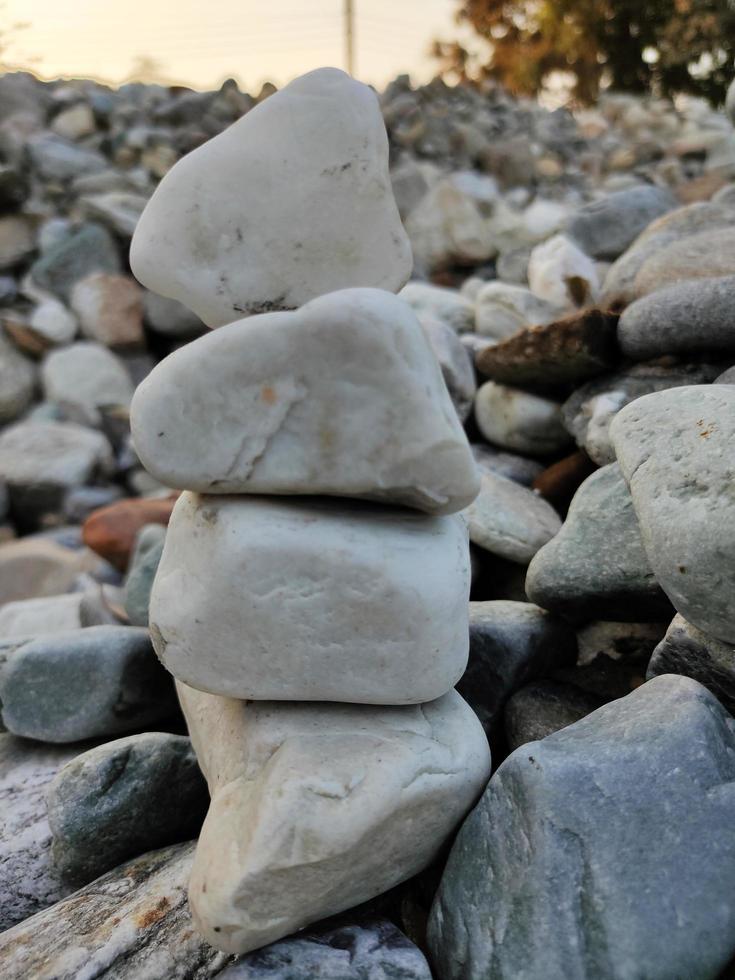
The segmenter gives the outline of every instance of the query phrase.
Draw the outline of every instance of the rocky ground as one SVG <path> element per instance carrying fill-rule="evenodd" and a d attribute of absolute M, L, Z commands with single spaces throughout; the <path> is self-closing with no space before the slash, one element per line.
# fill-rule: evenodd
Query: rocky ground
<path fill-rule="evenodd" d="M 436 83 L 417 90 L 399 78 L 381 95 L 395 196 L 414 251 L 414 278 L 400 294 L 419 316 L 482 470 L 482 492 L 466 511 L 473 550 L 470 663 L 457 688 L 481 718 L 492 747 L 495 775 L 444 861 L 365 907 L 236 960 L 211 948 L 193 932 L 185 898 L 193 848 L 209 800 L 168 675 L 153 653 L 147 630 L 149 595 L 176 495 L 145 473 L 131 444 L 127 414 L 133 390 L 159 359 L 207 329 L 187 308 L 142 289 L 131 276 L 126 254 L 138 217 L 159 180 L 181 156 L 220 132 L 258 102 L 229 82 L 212 94 L 134 84 L 113 91 L 84 80 L 42 85 L 26 75 L 5 75 L 0 80 L 0 696 L 5 733 L 0 736 L 0 974 L 5 978 L 371 978 L 706 978 L 724 976 L 735 951 L 735 840 L 735 622 L 732 615 L 735 463 L 735 133 L 730 119 L 703 104 L 606 95 L 593 110 L 549 112 L 490 87 L 483 93 Z"/>

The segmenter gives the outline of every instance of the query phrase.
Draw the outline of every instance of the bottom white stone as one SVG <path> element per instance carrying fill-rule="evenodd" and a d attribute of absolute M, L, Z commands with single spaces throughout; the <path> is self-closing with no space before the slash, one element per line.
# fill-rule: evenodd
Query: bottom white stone
<path fill-rule="evenodd" d="M 471 709 L 455 691 L 424 705 L 395 707 L 239 701 L 198 691 L 178 683 L 179 698 L 213 800 L 199 840 L 188 895 L 197 929 L 213 946 L 232 953 L 243 953 L 272 942 L 312 922 L 362 903 L 426 868 L 481 793 L 490 775 L 490 753 L 482 727 Z"/>

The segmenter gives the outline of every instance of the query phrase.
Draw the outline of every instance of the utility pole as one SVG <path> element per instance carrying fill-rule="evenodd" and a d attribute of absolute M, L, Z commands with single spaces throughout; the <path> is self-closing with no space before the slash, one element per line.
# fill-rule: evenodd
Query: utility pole
<path fill-rule="evenodd" d="M 345 61 L 347 73 L 354 76 L 354 11 L 353 0 L 344 0 Z"/>

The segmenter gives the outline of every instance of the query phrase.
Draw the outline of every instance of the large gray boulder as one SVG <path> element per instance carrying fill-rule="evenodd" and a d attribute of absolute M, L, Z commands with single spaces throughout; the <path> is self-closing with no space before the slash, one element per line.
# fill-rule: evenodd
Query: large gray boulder
<path fill-rule="evenodd" d="M 585 480 L 573 498 L 566 520 L 560 532 L 536 554 L 529 566 L 526 587 L 529 599 L 536 604 L 575 620 L 595 619 L 629 621 L 668 619 L 670 607 L 651 570 L 643 545 L 631 498 L 618 465 L 613 463 L 598 470 Z"/>
<path fill-rule="evenodd" d="M 699 629 L 729 643 L 735 643 L 735 610 L 732 599 L 735 588 L 735 496 L 733 492 L 732 446 L 735 439 L 735 389 L 730 385 L 696 385 L 646 395 L 622 409 L 611 425 L 611 434 L 622 471 L 629 485 L 645 551 L 655 576 L 678 612 Z"/>
<path fill-rule="evenodd" d="M 548 738 L 521 746 L 503 763 L 457 837 L 430 915 L 427 939 L 440 980 L 643 980 L 709 980 L 718 976 L 735 952 L 735 839 L 731 832 L 735 801 L 735 722 L 707 690 L 689 678 L 659 677 Z"/>

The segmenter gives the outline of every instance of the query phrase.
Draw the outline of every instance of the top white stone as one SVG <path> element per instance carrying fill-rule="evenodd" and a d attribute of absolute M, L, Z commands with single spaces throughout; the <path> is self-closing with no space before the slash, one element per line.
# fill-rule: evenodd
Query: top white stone
<path fill-rule="evenodd" d="M 394 201 L 388 170 L 388 142 L 375 92 L 336 69 L 324 68 L 303 75 L 253 109 L 232 126 L 179 161 L 163 179 L 141 217 L 133 238 L 130 257 L 133 274 L 149 289 L 187 305 L 209 326 L 216 327 L 255 313 L 296 308 L 319 295 L 350 286 L 371 286 L 397 292 L 410 276 L 412 252 Z"/>

